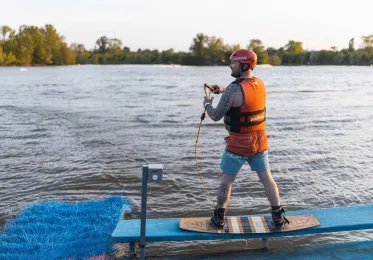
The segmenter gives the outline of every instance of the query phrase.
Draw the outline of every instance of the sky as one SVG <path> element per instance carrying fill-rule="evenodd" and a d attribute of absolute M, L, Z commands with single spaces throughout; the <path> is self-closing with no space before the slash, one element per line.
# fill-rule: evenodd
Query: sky
<path fill-rule="evenodd" d="M 176 51 L 188 51 L 193 39 L 197 33 L 203 33 L 209 36 L 223 37 L 225 44 L 239 44 L 243 47 L 247 47 L 250 39 L 260 39 L 266 47 L 283 47 L 289 40 L 302 41 L 304 48 L 310 50 L 328 49 L 335 45 L 338 49 L 347 48 L 350 39 L 355 37 L 355 47 L 360 47 L 362 43 L 361 36 L 373 34 L 373 0 L 193 0 L 89 0 L 48 0 L 0 0 L 0 25 L 6 25 L 18 30 L 19 26 L 24 24 L 28 25 L 43 26 L 48 23 L 54 25 L 59 33 L 64 36 L 67 43 L 80 43 L 85 45 L 86 49 L 92 49 L 100 35 L 119 39 L 134 52 L 139 48 L 165 50 L 172 48 Z"/>

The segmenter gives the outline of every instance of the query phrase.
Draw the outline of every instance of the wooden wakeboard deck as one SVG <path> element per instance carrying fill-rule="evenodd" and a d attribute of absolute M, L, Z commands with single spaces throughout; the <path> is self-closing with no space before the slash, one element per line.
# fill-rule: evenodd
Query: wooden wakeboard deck
<path fill-rule="evenodd" d="M 198 232 L 217 233 L 222 234 L 227 233 L 234 234 L 255 233 L 259 233 L 286 232 L 308 228 L 314 227 L 320 225 L 318 219 L 313 215 L 300 215 L 298 216 L 288 216 L 287 218 L 290 223 L 281 227 L 277 227 L 273 224 L 271 216 L 249 216 L 227 217 L 225 219 L 225 225 L 224 229 L 216 229 L 210 225 L 210 218 L 182 218 L 180 221 L 180 228 L 186 230 Z"/>
<path fill-rule="evenodd" d="M 263 238 L 303 235 L 325 233 L 358 230 L 362 230 L 373 229 L 373 204 L 368 205 L 332 208 L 327 208 L 286 212 L 286 217 L 311 214 L 315 216 L 321 224 L 312 228 L 297 230 L 286 232 L 278 232 L 259 234 L 261 233 L 237 234 L 228 233 L 226 234 L 192 232 L 185 230 L 179 228 L 180 218 L 152 219 L 147 219 L 146 232 L 146 239 L 148 242 L 169 241 L 182 241 L 203 240 L 226 239 L 240 239 Z M 133 242 L 139 242 L 141 221 L 137 219 L 132 220 L 119 220 L 117 225 L 112 234 L 112 238 L 113 242 L 120 242 L 124 243 Z M 270 216 L 268 214 L 257 216 Z"/>

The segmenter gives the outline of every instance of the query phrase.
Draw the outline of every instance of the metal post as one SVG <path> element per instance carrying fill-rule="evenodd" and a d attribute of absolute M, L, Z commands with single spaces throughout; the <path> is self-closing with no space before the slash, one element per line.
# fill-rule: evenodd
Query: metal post
<path fill-rule="evenodd" d="M 141 211 L 141 229 L 139 246 L 140 248 L 140 260 L 144 260 L 145 258 L 145 251 L 146 239 L 145 235 L 146 231 L 146 216 L 147 196 L 147 192 L 148 186 L 147 188 L 148 176 L 148 165 L 144 165 L 146 166 L 143 166 L 142 175 L 142 190 Z"/>
<path fill-rule="evenodd" d="M 269 239 L 267 238 L 262 238 L 261 241 L 262 239 L 263 249 L 266 251 L 270 250 L 269 249 Z"/>
<path fill-rule="evenodd" d="M 132 258 L 136 257 L 136 242 L 130 242 L 129 247 L 129 251 L 131 259 Z"/>

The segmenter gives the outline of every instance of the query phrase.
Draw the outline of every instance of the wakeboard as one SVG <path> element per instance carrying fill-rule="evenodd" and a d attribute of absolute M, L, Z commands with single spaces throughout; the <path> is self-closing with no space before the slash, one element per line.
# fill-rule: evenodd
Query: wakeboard
<path fill-rule="evenodd" d="M 251 216 L 239 216 L 233 217 L 233 216 L 225 218 L 225 225 L 223 229 L 218 229 L 212 226 L 210 222 L 211 217 L 207 218 L 202 217 L 198 218 L 181 218 L 180 221 L 179 226 L 181 229 L 198 232 L 217 233 L 243 234 L 248 233 L 265 233 L 282 232 L 286 232 L 310 228 L 320 225 L 319 220 L 313 215 L 308 215 L 286 216 L 289 222 L 281 227 L 276 227 L 273 223 L 271 216 L 257 216 L 253 215 Z"/>

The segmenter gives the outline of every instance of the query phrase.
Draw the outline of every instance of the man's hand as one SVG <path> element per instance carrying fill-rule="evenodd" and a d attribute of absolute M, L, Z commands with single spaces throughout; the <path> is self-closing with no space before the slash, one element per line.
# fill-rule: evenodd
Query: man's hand
<path fill-rule="evenodd" d="M 219 85 L 212 85 L 214 86 L 210 86 L 214 89 L 213 93 L 215 94 L 219 94 L 224 92 L 224 88 L 222 87 L 217 86 Z"/>
<path fill-rule="evenodd" d="M 205 96 L 204 99 L 203 104 L 204 108 L 206 108 L 206 104 L 208 104 L 212 105 L 213 97 L 210 99 Z"/>

